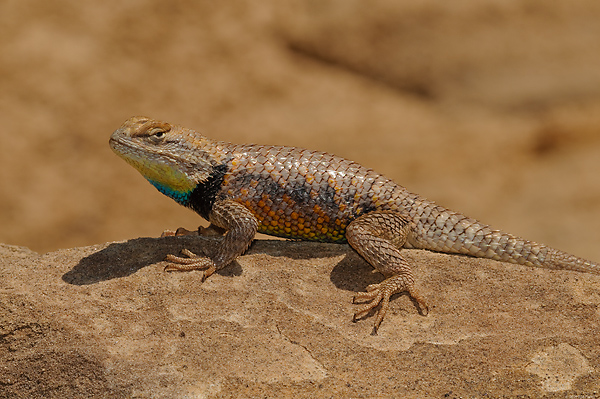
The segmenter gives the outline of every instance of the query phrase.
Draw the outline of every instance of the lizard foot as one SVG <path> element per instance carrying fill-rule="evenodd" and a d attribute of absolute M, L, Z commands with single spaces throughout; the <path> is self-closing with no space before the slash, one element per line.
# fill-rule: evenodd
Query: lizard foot
<path fill-rule="evenodd" d="M 389 308 L 389 301 L 392 295 L 396 293 L 407 291 L 412 299 L 418 303 L 419 307 L 419 312 L 423 315 L 428 315 L 428 307 L 424 299 L 418 295 L 412 286 L 412 284 L 408 285 L 404 277 L 400 275 L 396 275 L 389 278 L 380 283 L 367 286 L 366 292 L 358 293 L 354 296 L 353 303 L 366 301 L 370 301 L 357 309 L 352 320 L 355 321 L 363 317 L 369 312 L 380 304 L 381 306 L 377 314 L 374 324 L 372 335 L 377 335 L 377 331 Z"/>
<path fill-rule="evenodd" d="M 190 231 L 182 227 L 181 227 L 176 230 L 177 231 L 169 230 L 165 230 L 161 235 L 161 237 L 177 236 L 194 235 L 199 235 L 199 231 Z"/>
<path fill-rule="evenodd" d="M 197 236 L 214 237 L 221 236 L 225 233 L 225 229 L 219 227 L 212 224 L 207 227 L 199 226 L 197 230 L 190 231 L 180 226 L 176 231 L 170 230 L 164 230 L 160 237 L 175 236 Z"/>
<path fill-rule="evenodd" d="M 182 253 L 188 257 L 181 257 L 168 254 L 165 261 L 171 262 L 163 269 L 168 272 L 175 271 L 205 270 L 202 278 L 202 282 L 206 280 L 211 275 L 216 271 L 216 266 L 212 260 L 209 257 L 197 255 L 187 249 L 183 249 Z"/>

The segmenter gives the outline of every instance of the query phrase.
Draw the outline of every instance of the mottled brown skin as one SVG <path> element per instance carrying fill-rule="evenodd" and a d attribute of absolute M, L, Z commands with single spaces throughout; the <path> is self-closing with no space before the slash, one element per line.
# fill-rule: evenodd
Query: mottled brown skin
<path fill-rule="evenodd" d="M 184 249 L 184 257 L 169 255 L 166 271 L 204 269 L 203 279 L 229 264 L 246 250 L 257 232 L 295 239 L 349 244 L 378 271 L 386 277 L 384 281 L 367 287 L 367 292 L 357 294 L 354 301 L 368 301 L 356 310 L 354 319 L 365 316 L 381 303 L 372 332 L 376 333 L 388 309 L 390 297 L 395 293 L 406 292 L 418 303 L 422 314 L 426 314 L 429 308 L 416 290 L 410 265 L 401 255 L 401 248 L 420 248 L 449 253 L 458 253 L 528 265 L 600 274 L 599 264 L 496 230 L 475 220 L 442 207 L 407 190 L 377 173 L 354 162 L 326 153 L 285 146 L 239 145 L 211 140 L 192 130 L 143 117 L 135 117 L 126 121 L 110 138 L 111 148 L 133 166 L 163 193 L 197 212 L 212 224 L 208 229 L 201 230 L 200 234 L 225 234 L 215 253 L 198 255 Z M 196 234 L 181 229 L 171 235 Z"/>

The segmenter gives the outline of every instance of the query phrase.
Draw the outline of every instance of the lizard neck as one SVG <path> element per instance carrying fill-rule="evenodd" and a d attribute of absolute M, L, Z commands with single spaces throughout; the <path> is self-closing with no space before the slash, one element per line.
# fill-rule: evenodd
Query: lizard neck
<path fill-rule="evenodd" d="M 163 194 L 173 199 L 180 204 L 184 206 L 188 206 L 193 190 L 181 191 L 175 189 L 165 184 L 158 181 L 147 178 L 148 181 L 159 191 Z"/>
<path fill-rule="evenodd" d="M 227 174 L 228 168 L 226 164 L 221 164 L 215 166 L 205 181 L 199 183 L 190 190 L 179 190 L 170 185 L 148 178 L 147 179 L 155 188 L 163 194 L 171 198 L 181 205 L 185 206 L 190 208 L 207 220 L 209 219 L 209 215 L 218 193 L 220 191 L 226 172 Z"/>
<path fill-rule="evenodd" d="M 205 219 L 209 221 L 209 215 L 218 194 L 221 189 L 225 176 L 229 169 L 226 163 L 215 165 L 207 179 L 197 184 L 195 188 L 190 192 L 186 198 L 187 203 L 179 202 L 182 204 L 192 209 Z"/>

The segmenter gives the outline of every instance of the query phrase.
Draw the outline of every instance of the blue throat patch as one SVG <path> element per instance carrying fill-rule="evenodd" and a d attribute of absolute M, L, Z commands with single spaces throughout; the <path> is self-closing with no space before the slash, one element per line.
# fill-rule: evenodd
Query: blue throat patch
<path fill-rule="evenodd" d="M 163 194 L 173 199 L 180 204 L 184 206 L 188 206 L 190 201 L 190 197 L 193 190 L 185 192 L 178 191 L 174 190 L 169 187 L 155 181 L 148 179 L 149 182 L 159 191 Z"/>

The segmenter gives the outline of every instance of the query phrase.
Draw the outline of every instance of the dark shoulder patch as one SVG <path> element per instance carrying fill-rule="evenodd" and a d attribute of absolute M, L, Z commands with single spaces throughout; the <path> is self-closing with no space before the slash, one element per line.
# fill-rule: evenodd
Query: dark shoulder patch
<path fill-rule="evenodd" d="M 228 167 L 225 163 L 214 166 L 214 167 L 212 172 L 204 182 L 198 184 L 192 192 L 190 196 L 188 206 L 205 219 L 208 220 L 210 212 L 215 201 L 217 195 L 221 188 L 225 175 L 228 171 Z"/>

